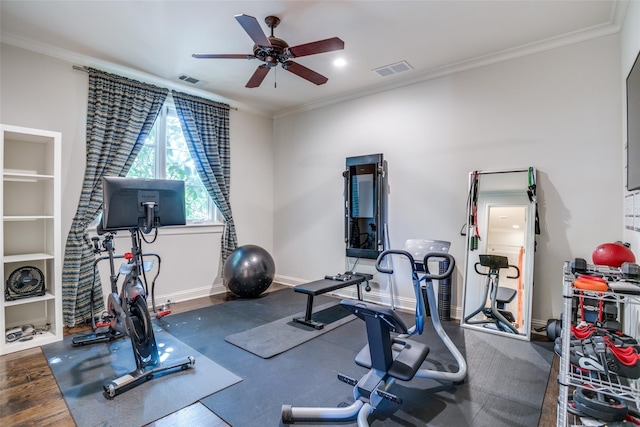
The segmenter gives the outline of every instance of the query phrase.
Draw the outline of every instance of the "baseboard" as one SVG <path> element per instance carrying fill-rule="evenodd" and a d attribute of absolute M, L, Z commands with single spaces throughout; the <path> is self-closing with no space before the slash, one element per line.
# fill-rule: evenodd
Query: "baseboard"
<path fill-rule="evenodd" d="M 169 293 L 155 295 L 155 301 L 156 305 L 160 305 L 169 302 L 173 303 L 182 302 L 218 294 L 226 292 L 226 289 L 221 282 L 220 284 L 209 285 L 197 288 L 194 288 L 184 291 Z"/>
<path fill-rule="evenodd" d="M 393 306 L 397 309 L 404 311 L 411 312 L 415 310 L 415 298 L 400 297 L 396 296 L 392 305 L 391 296 L 387 293 L 383 293 L 378 290 L 374 290 L 367 292 L 362 288 L 363 301 L 389 306 Z M 292 287 L 301 284 L 310 282 L 310 280 L 301 279 L 287 276 L 276 275 L 274 281 L 285 286 Z M 327 294 L 343 298 L 357 299 L 357 291 L 355 287 L 352 286 Z M 546 331 L 537 332 L 535 329 L 546 327 L 547 320 L 536 319 L 532 319 L 531 324 L 531 334 L 546 335 Z M 451 318 L 458 321 L 462 319 L 462 307 L 456 306 L 451 306 Z"/>
<path fill-rule="evenodd" d="M 308 280 L 302 279 L 286 276 L 276 274 L 274 278 L 274 282 L 280 284 L 291 287 L 310 282 L 313 280 Z"/>

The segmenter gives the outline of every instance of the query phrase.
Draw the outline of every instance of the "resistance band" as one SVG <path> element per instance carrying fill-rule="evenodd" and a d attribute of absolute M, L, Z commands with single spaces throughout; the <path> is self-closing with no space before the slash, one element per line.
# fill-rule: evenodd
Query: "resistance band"
<path fill-rule="evenodd" d="M 472 180 L 470 188 L 470 214 L 469 223 L 472 229 L 472 234 L 469 239 L 470 245 L 469 250 L 473 251 L 478 249 L 478 242 L 480 239 L 480 235 L 478 227 L 478 215 L 477 211 L 478 189 L 479 179 L 478 175 L 478 171 L 474 171 L 472 175 Z"/>

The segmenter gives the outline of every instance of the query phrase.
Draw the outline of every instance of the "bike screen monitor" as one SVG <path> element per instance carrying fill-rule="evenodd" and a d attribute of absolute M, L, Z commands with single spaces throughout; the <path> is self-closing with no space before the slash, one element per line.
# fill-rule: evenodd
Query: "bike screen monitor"
<path fill-rule="evenodd" d="M 184 182 L 175 180 L 129 178 L 117 177 L 102 177 L 103 191 L 103 206 L 102 227 L 106 230 L 140 229 L 147 234 L 153 228 L 186 224 L 186 218 Z"/>

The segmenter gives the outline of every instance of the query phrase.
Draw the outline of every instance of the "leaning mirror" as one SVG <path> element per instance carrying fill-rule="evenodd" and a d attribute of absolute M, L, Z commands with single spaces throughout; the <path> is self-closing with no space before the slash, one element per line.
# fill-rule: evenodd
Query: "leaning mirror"
<path fill-rule="evenodd" d="M 470 174 L 467 213 L 468 222 L 465 227 L 466 245 L 462 326 L 525 340 L 530 340 L 531 311 L 536 223 L 536 172 L 533 168 L 505 171 L 476 171 Z"/>

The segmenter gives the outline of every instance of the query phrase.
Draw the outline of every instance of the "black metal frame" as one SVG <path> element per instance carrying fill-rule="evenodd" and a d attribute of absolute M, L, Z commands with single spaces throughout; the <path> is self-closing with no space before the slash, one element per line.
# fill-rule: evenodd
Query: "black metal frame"
<path fill-rule="evenodd" d="M 346 256 L 359 258 L 376 259 L 380 253 L 384 250 L 384 225 L 386 222 L 386 164 L 381 153 L 361 156 L 351 157 L 346 158 L 346 169 L 343 174 L 344 182 L 345 205 L 344 207 L 345 221 L 344 225 L 345 235 Z M 358 166 L 366 166 L 373 165 L 374 171 L 373 175 L 374 183 L 374 216 L 373 218 L 375 226 L 374 235 L 375 233 L 374 241 L 375 249 L 366 249 L 354 247 L 350 244 L 353 238 L 352 231 L 352 219 L 351 215 L 352 197 L 351 179 L 353 175 L 353 169 Z"/>

